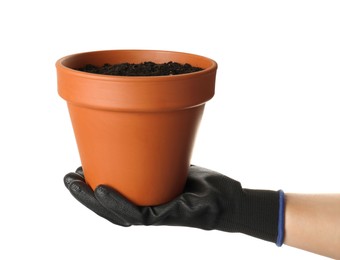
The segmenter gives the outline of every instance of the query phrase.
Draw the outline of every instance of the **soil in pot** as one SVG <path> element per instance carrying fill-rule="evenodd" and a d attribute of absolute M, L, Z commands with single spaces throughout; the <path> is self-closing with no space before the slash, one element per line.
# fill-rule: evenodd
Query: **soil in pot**
<path fill-rule="evenodd" d="M 132 63 L 109 64 L 105 64 L 101 66 L 97 66 L 90 64 L 88 64 L 83 67 L 76 69 L 78 70 L 91 73 L 108 75 L 127 76 L 157 76 L 176 75 L 190 73 L 200 71 L 204 69 L 187 64 L 182 64 L 175 62 L 170 61 L 170 62 L 159 64 L 149 61 L 147 62 L 143 62 L 138 64 Z"/>

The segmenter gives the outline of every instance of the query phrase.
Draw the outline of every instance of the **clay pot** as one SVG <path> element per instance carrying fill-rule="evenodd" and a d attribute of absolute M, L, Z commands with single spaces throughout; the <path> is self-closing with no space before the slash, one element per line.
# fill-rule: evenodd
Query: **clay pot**
<path fill-rule="evenodd" d="M 201 56 L 184 53 L 165 51 L 141 50 L 110 50 L 83 53 L 71 55 L 60 59 L 56 62 L 59 95 L 66 100 L 70 115 L 85 177 L 87 183 L 94 189 L 100 184 L 111 186 L 137 205 L 158 205 L 169 201 L 181 193 L 185 184 L 196 134 L 203 112 L 205 103 L 213 97 L 217 64 L 212 60 Z M 172 61 L 182 63 L 186 63 L 203 68 L 202 71 L 186 74 L 166 76 L 154 76 L 136 77 L 101 75 L 82 72 L 74 69 L 89 64 L 100 66 L 106 63 L 114 64 L 126 62 L 133 63 L 140 63 L 145 61 L 152 61 L 158 63 Z"/>

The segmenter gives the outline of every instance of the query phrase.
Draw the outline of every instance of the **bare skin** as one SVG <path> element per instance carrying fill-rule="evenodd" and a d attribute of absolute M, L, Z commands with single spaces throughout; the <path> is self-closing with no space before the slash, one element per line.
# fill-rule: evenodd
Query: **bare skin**
<path fill-rule="evenodd" d="M 340 259 L 340 194 L 297 194 L 287 193 L 285 198 L 286 202 L 285 219 L 285 238 L 284 242 L 286 245 L 301 249 L 321 255 L 335 259 Z"/>

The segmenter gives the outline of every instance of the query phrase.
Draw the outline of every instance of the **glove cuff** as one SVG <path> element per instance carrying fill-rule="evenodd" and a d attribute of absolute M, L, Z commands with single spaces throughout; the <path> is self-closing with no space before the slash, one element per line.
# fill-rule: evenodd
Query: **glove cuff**
<path fill-rule="evenodd" d="M 283 222 L 283 208 L 284 210 L 282 195 L 283 191 L 256 190 L 244 189 L 240 198 L 240 200 L 236 207 L 234 218 L 235 229 L 234 231 L 243 233 L 255 237 L 268 241 L 276 243 L 280 247 L 283 241 L 283 231 L 284 227 Z"/>

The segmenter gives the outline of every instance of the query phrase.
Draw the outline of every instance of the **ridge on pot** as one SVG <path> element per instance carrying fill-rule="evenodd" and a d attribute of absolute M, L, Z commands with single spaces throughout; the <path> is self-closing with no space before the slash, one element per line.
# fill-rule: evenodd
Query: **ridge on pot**
<path fill-rule="evenodd" d="M 217 64 L 212 60 L 202 56 L 178 52 L 151 50 L 108 50 L 74 54 L 60 59 L 56 62 L 59 95 L 66 100 L 74 131 L 86 181 L 92 189 L 101 184 L 109 185 L 137 205 L 158 205 L 169 201 L 181 193 L 185 184 L 189 165 L 196 134 L 204 109 L 205 103 L 213 97 L 214 93 Z M 162 63 L 172 61 L 203 68 L 201 71 L 186 74 L 163 76 L 117 76 L 93 74 L 75 70 L 87 64 L 93 64 L 99 66 L 105 63 L 116 64 L 125 62 L 132 63 L 140 63 L 147 61 Z"/>

